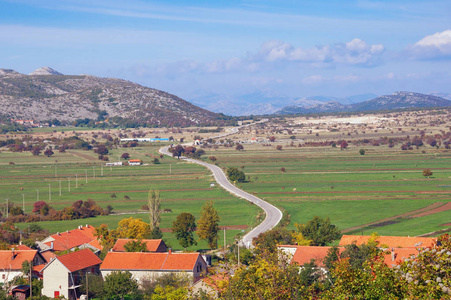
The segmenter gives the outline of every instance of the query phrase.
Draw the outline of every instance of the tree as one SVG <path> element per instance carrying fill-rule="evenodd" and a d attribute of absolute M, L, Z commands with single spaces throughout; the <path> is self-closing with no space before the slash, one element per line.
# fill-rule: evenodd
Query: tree
<path fill-rule="evenodd" d="M 44 155 L 48 157 L 52 156 L 54 153 L 52 150 L 53 149 L 48 148 L 50 149 L 45 150 Z"/>
<path fill-rule="evenodd" d="M 185 150 L 183 146 L 179 144 L 180 145 L 178 145 L 174 148 L 172 148 L 172 153 L 173 157 L 177 157 L 179 159 L 181 155 L 185 152 Z"/>
<path fill-rule="evenodd" d="M 125 153 L 127 152 L 123 153 L 121 156 L 121 160 L 122 159 L 126 160 L 130 158 L 130 157 L 129 153 Z"/>
<path fill-rule="evenodd" d="M 108 148 L 104 145 L 99 145 L 95 151 L 97 154 L 102 155 L 107 155 L 109 152 Z"/>
<path fill-rule="evenodd" d="M 201 212 L 201 216 L 198 222 L 198 230 L 197 234 L 201 239 L 206 240 L 210 248 L 213 249 L 217 248 L 218 238 L 219 224 L 220 218 L 217 211 L 215 210 L 213 201 L 209 201 L 203 205 Z"/>
<path fill-rule="evenodd" d="M 159 191 L 157 190 L 150 189 L 148 195 L 149 219 L 150 217 L 150 228 L 151 230 L 159 226 L 160 220 L 161 207 L 160 202 L 160 198 Z"/>
<path fill-rule="evenodd" d="M 127 295 L 132 295 L 138 292 L 138 285 L 137 280 L 133 279 L 132 274 L 128 271 L 123 272 L 121 271 L 114 271 L 105 276 L 104 287 L 104 292 L 105 296 L 109 299 L 123 299 Z"/>
<path fill-rule="evenodd" d="M 209 156 L 209 160 L 213 162 L 213 163 L 218 159 L 214 156 Z"/>
<path fill-rule="evenodd" d="M 305 238 L 312 240 L 312 246 L 323 246 L 339 237 L 341 233 L 335 225 L 331 224 L 329 218 L 325 220 L 317 216 L 315 216 L 312 220 L 308 221 L 306 225 L 299 225 L 299 230 Z"/>
<path fill-rule="evenodd" d="M 150 229 L 150 225 L 144 222 L 140 218 L 136 219 L 129 217 L 131 218 L 122 219 L 118 224 L 117 232 L 119 237 L 123 238 L 140 239 L 144 239 L 149 237 L 151 231 Z"/>
<path fill-rule="evenodd" d="M 146 243 L 142 241 L 138 240 L 131 240 L 124 245 L 125 252 L 146 252 L 148 251 Z"/>
<path fill-rule="evenodd" d="M 161 230 L 157 225 L 156 227 L 155 227 L 151 230 L 149 238 L 152 239 L 162 239 L 163 235 L 162 231 Z"/>
<path fill-rule="evenodd" d="M 255 245 L 256 253 L 262 253 L 266 251 L 273 253 L 277 252 L 277 245 L 281 244 L 286 245 L 293 244 L 294 240 L 291 232 L 284 228 L 278 227 L 262 233 L 253 239 L 253 244 Z"/>
<path fill-rule="evenodd" d="M 92 273 L 88 273 L 87 276 L 83 276 L 81 285 L 80 290 L 81 293 L 84 294 L 88 293 L 88 297 L 89 299 L 94 298 L 100 298 L 104 289 L 104 283 L 103 279 L 101 275 L 94 274 Z M 35 295 L 34 293 L 33 291 L 33 295 Z M 87 290 L 88 287 L 88 292 Z"/>
<path fill-rule="evenodd" d="M 38 201 L 33 204 L 33 208 L 32 212 L 36 213 L 40 213 L 43 208 L 47 206 L 48 208 L 48 204 L 46 202 L 42 201 Z"/>
<path fill-rule="evenodd" d="M 283 148 L 283 146 L 281 145 L 277 145 L 276 147 L 276 151 L 277 150 L 281 151 Z"/>
<path fill-rule="evenodd" d="M 425 176 L 427 178 L 433 175 L 433 172 L 429 169 L 424 169 L 423 172 L 423 176 Z"/>
<path fill-rule="evenodd" d="M 242 144 L 238 143 L 237 144 L 235 150 L 236 150 L 240 151 L 244 149 L 244 146 Z"/>
<path fill-rule="evenodd" d="M 276 138 L 275 136 L 271 136 L 270 138 L 269 136 L 269 141 L 271 142 L 275 142 Z"/>
<path fill-rule="evenodd" d="M 366 152 L 364 149 L 360 149 L 359 152 L 360 155 L 365 155 L 365 151 Z"/>
<path fill-rule="evenodd" d="M 194 238 L 193 234 L 196 229 L 195 218 L 191 213 L 186 213 L 184 212 L 177 216 L 176 220 L 173 222 L 172 231 L 175 235 L 180 245 L 186 250 L 186 248 L 192 245 L 198 245 Z"/>
<path fill-rule="evenodd" d="M 340 145 L 341 150 L 346 149 L 347 149 L 348 145 L 347 141 L 343 140 Z"/>
<path fill-rule="evenodd" d="M 227 173 L 228 178 L 232 181 L 243 182 L 245 181 L 245 173 L 242 171 L 238 170 L 238 168 L 232 167 L 230 168 L 228 168 L 226 173 Z"/>
<path fill-rule="evenodd" d="M 38 156 L 41 152 L 41 149 L 39 147 L 35 147 L 31 150 L 33 151 L 31 151 L 34 156 Z"/>

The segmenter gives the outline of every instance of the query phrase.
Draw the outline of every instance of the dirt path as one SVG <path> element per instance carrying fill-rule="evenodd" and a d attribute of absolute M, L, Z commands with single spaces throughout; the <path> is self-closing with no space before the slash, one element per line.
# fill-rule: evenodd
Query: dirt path
<path fill-rule="evenodd" d="M 442 202 L 436 202 L 426 207 L 416 210 L 399 215 L 369 223 L 349 228 L 342 230 L 342 233 L 346 233 L 373 225 L 394 220 L 400 218 L 410 217 L 412 218 L 417 217 L 424 216 L 447 210 L 451 209 L 451 202 L 446 203 Z"/>
<path fill-rule="evenodd" d="M 90 155 L 86 154 L 84 154 L 72 151 L 67 151 L 68 153 L 73 155 L 90 161 L 97 160 L 96 158 Z"/>

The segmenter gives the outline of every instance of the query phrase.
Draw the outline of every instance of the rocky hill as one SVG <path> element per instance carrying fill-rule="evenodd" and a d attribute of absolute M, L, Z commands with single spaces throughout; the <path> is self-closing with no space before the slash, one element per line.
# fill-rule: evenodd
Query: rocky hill
<path fill-rule="evenodd" d="M 344 105 L 336 101 L 317 102 L 307 103 L 307 105 L 304 101 L 302 105 L 293 105 L 287 106 L 276 113 L 279 114 L 300 114 L 315 113 L 338 112 L 356 112 L 371 111 L 392 110 L 414 108 L 451 107 L 451 101 L 437 96 L 403 91 L 404 92 L 395 92 L 394 94 L 390 95 L 381 96 L 374 99 L 358 103 Z"/>
<path fill-rule="evenodd" d="M 84 75 L 64 75 L 50 68 L 46 67 L 36 70 L 29 75 L 21 74 L 11 69 L 0 69 L 0 104 L 2 108 L 0 114 L 4 117 L 16 119 L 31 119 L 37 121 L 56 119 L 63 123 L 69 123 L 79 119 L 91 119 L 95 120 L 108 119 L 125 119 L 151 126 L 181 126 L 204 125 L 222 125 L 225 121 L 223 116 L 198 107 L 174 95 L 158 90 L 142 86 L 125 80 Z"/>

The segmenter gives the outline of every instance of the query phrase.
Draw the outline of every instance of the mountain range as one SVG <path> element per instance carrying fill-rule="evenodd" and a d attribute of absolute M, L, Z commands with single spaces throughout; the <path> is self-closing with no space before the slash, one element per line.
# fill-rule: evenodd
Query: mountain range
<path fill-rule="evenodd" d="M 158 90 L 142 86 L 125 80 L 110 78 L 104 78 L 87 75 L 64 75 L 48 67 L 44 67 L 37 70 L 28 75 L 22 74 L 10 69 L 0 69 L 0 104 L 2 108 L 1 116 L 15 119 L 29 119 L 40 121 L 56 119 L 64 123 L 69 123 L 79 119 L 86 119 L 101 120 L 107 118 L 125 119 L 150 126 L 182 126 L 205 125 L 220 125 L 227 122 L 227 117 L 198 107 L 174 95 Z"/>
<path fill-rule="evenodd" d="M 293 99 L 285 96 L 275 95 L 268 92 L 258 92 L 233 98 L 219 95 L 201 95 L 194 101 L 198 106 L 169 93 L 120 79 L 98 77 L 89 75 L 64 75 L 48 67 L 43 67 L 27 75 L 8 69 L 0 69 L 0 104 L 2 108 L 0 117 L 15 119 L 31 119 L 37 121 L 58 120 L 65 125 L 81 119 L 121 121 L 126 120 L 135 124 L 150 126 L 184 126 L 207 125 L 220 126 L 233 123 L 234 119 L 225 115 L 245 116 L 254 115 L 325 113 L 370 111 L 433 107 L 451 107 L 451 95 L 436 92 L 428 95 L 410 92 L 397 92 L 391 95 L 379 96 L 372 94 L 366 94 L 343 98 L 321 96 Z"/>

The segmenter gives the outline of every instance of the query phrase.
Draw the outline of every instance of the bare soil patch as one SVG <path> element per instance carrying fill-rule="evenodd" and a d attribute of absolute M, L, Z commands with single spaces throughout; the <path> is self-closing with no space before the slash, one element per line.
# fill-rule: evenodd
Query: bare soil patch
<path fill-rule="evenodd" d="M 412 218 L 416 218 L 425 216 L 438 213 L 441 212 L 449 210 L 451 210 L 451 202 L 446 203 L 446 204 L 431 210 L 421 213 L 410 216 Z"/>

